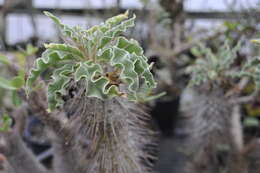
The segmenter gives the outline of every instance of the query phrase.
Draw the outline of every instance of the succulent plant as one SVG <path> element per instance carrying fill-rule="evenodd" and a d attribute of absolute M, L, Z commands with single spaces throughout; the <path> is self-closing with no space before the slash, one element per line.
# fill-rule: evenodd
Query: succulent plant
<path fill-rule="evenodd" d="M 26 83 L 27 92 L 31 92 L 34 83 L 41 73 L 50 68 L 54 67 L 51 77 L 52 79 L 48 86 L 48 99 L 49 109 L 52 110 L 63 105 L 62 96 L 66 93 L 66 88 L 71 81 L 75 82 L 84 81 L 85 93 L 87 97 L 96 97 L 102 99 L 109 99 L 117 96 L 122 97 L 126 97 L 128 100 L 137 102 L 152 99 L 151 92 L 157 85 L 150 70 L 151 66 L 147 62 L 144 52 L 136 40 L 127 38 L 122 35 L 127 29 L 133 27 L 136 16 L 129 18 L 128 12 L 118 15 L 107 20 L 103 23 L 85 30 L 80 27 L 71 27 L 62 23 L 58 18 L 49 12 L 44 13 L 53 20 L 57 26 L 61 29 L 65 42 L 64 44 L 57 44 L 55 43 L 45 44 L 46 49 L 42 56 L 36 60 L 35 67 L 31 70 Z"/>

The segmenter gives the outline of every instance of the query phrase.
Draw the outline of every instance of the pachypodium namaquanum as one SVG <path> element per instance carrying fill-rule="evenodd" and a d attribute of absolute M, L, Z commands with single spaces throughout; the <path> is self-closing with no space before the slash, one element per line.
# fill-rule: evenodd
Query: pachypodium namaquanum
<path fill-rule="evenodd" d="M 35 84 L 34 83 L 41 73 L 54 66 L 51 77 L 52 79 L 48 86 L 48 105 L 50 111 L 63 105 L 62 96 L 66 93 L 66 88 L 70 81 L 76 81 L 74 82 L 84 81 L 85 95 L 89 97 L 94 97 L 102 99 L 109 99 L 118 96 L 125 97 L 130 101 L 142 102 L 154 98 L 151 93 L 156 86 L 152 73 L 150 71 L 151 65 L 148 64 L 143 50 L 137 41 L 133 39 L 129 39 L 121 35 L 128 29 L 135 26 L 135 15 L 129 19 L 128 10 L 126 13 L 118 15 L 107 20 L 103 23 L 92 27 L 86 30 L 78 26 L 72 27 L 64 24 L 55 16 L 48 12 L 44 12 L 47 16 L 51 18 L 60 29 L 65 40 L 64 44 L 55 43 L 45 44 L 46 49 L 42 56 L 35 61 L 35 66 L 30 72 L 26 85 L 28 94 Z"/>

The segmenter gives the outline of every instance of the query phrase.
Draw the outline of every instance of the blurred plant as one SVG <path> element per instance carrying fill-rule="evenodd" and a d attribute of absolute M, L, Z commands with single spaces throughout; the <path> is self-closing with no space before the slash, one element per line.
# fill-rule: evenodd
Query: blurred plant
<path fill-rule="evenodd" d="M 192 54 L 196 56 L 198 58 L 193 65 L 189 66 L 186 71 L 187 71 L 187 73 L 191 74 L 191 79 L 189 83 L 190 86 L 197 85 L 199 85 L 205 82 L 209 81 L 213 81 L 220 82 L 223 78 L 224 77 L 229 77 L 230 75 L 229 71 L 230 69 L 237 57 L 237 51 L 240 49 L 241 45 L 239 42 L 235 47 L 231 49 L 228 42 L 226 41 L 223 46 L 221 46 L 217 52 L 213 53 L 212 49 L 208 48 L 201 44 L 197 47 L 193 47 L 191 50 Z"/>
<path fill-rule="evenodd" d="M 249 128 L 259 126 L 259 122 L 257 118 L 243 115 L 243 122 L 241 122 L 242 113 L 240 105 L 256 101 L 259 91 L 259 69 L 260 59 L 257 57 L 242 59 L 239 53 L 242 44 L 240 40 L 234 47 L 231 47 L 229 41 L 225 41 L 224 45 L 220 46 L 215 49 L 209 48 L 201 44 L 197 47 L 191 48 L 191 53 L 197 58 L 194 63 L 185 70 L 190 76 L 189 86 L 184 92 L 182 97 L 181 108 L 182 113 L 187 119 L 186 125 L 192 133 L 187 134 L 192 142 L 194 147 L 193 160 L 190 164 L 190 172 L 210 172 L 210 170 L 215 170 L 231 172 L 250 172 L 251 167 L 243 166 L 237 167 L 237 165 L 244 165 L 250 162 L 247 157 L 247 152 L 240 154 L 248 147 L 244 138 L 243 127 Z M 212 158 L 218 157 L 223 150 L 217 147 L 224 145 L 228 147 L 225 156 L 226 160 L 221 164 Z M 253 83 L 254 89 L 245 96 L 246 87 Z M 236 160 L 236 158 L 241 158 L 241 160 Z M 252 42 L 258 42 L 257 40 Z"/>
<path fill-rule="evenodd" d="M 249 58 L 237 64 L 238 52 L 241 48 L 241 42 L 238 43 L 234 48 L 230 48 L 229 41 L 226 41 L 223 46 L 218 49 L 216 53 L 213 53 L 212 49 L 208 48 L 201 44 L 197 47 L 193 47 L 190 52 L 198 58 L 193 65 L 189 66 L 186 70 L 187 73 L 191 74 L 191 79 L 188 86 L 198 86 L 203 84 L 207 82 L 213 85 L 216 84 L 222 87 L 230 86 L 234 86 L 236 92 L 229 92 L 233 93 L 245 95 L 250 95 L 241 99 L 245 104 L 246 115 L 243 124 L 246 127 L 253 127 L 258 126 L 259 122 L 256 116 L 260 115 L 259 114 L 259 109 L 258 102 L 256 99 L 256 97 L 260 88 L 260 61 L 259 56 Z M 242 88 L 238 89 L 238 81 L 244 78 L 254 82 L 249 82 Z M 260 40 L 252 40 L 253 43 L 260 45 Z M 246 102 L 254 100 L 251 104 Z M 229 94 L 227 89 L 226 91 L 227 95 Z"/>
<path fill-rule="evenodd" d="M 252 78 L 254 80 L 256 87 L 257 91 L 258 90 L 260 89 L 260 58 L 259 56 L 255 56 L 257 57 L 254 57 L 250 59 L 243 65 L 242 70 L 239 74 L 239 76 L 244 77 L 242 76 L 246 76 Z M 254 40 L 252 40 L 252 42 L 258 44 L 256 45 L 260 45 L 260 40 L 258 39 Z"/>
<path fill-rule="evenodd" d="M 26 62 L 29 56 L 33 56 L 38 50 L 39 49 L 35 47 L 29 44 L 28 43 L 25 50 L 21 49 L 20 50 L 13 53 L 14 55 L 14 61 L 16 62 L 11 62 L 11 60 L 6 56 L 2 54 L 0 54 L 0 62 L 3 66 L 2 70 L 5 69 L 5 74 L 0 77 L 0 89 L 3 93 L 6 90 L 11 92 L 11 98 L 12 102 L 15 106 L 19 106 L 22 102 L 19 96 L 18 95 L 18 91 L 24 87 L 25 81 Z"/>
<path fill-rule="evenodd" d="M 6 113 L 5 113 L 1 116 L 0 123 L 0 132 L 2 132 L 10 130 L 12 124 L 12 120 L 10 116 Z"/>
<path fill-rule="evenodd" d="M 205 82 L 216 82 L 218 85 L 229 80 L 227 79 L 240 79 L 244 77 L 248 77 L 248 78 L 253 80 L 255 85 L 255 89 L 257 92 L 260 88 L 260 61 L 259 57 L 255 57 L 251 58 L 245 60 L 245 62 L 238 66 L 234 66 L 235 63 L 238 57 L 237 54 L 241 47 L 240 41 L 234 48 L 230 48 L 228 40 L 221 46 L 215 54 L 211 49 L 201 45 L 197 48 L 195 47 L 191 50 L 193 54 L 199 58 L 195 61 L 194 65 L 189 66 L 187 69 L 187 73 L 191 74 L 191 79 L 189 84 L 190 86 L 199 85 Z M 253 41 L 256 42 L 258 41 Z"/>

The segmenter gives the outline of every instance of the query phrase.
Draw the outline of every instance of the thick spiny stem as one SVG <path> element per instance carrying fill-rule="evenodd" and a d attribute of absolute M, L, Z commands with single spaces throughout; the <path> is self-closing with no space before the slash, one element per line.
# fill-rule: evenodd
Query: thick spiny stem
<path fill-rule="evenodd" d="M 188 167 L 188 172 L 196 172 L 205 173 L 215 171 L 220 172 L 227 168 L 227 164 L 229 163 L 232 156 L 234 145 L 233 147 L 234 142 L 233 141 L 231 122 L 232 106 L 227 101 L 224 97 L 224 94 L 219 90 L 207 90 L 199 88 L 195 88 L 186 90 L 183 96 L 181 106 L 182 115 L 185 117 L 186 121 L 185 129 L 183 131 L 187 132 L 187 144 L 190 143 L 189 152 L 192 158 L 190 163 Z"/>
<path fill-rule="evenodd" d="M 95 98 L 86 97 L 83 92 L 79 92 L 80 96 L 76 96 L 67 102 L 64 106 L 64 108 L 70 118 L 71 126 L 74 126 L 76 133 L 82 138 L 74 145 L 82 149 L 81 153 L 83 153 L 80 162 L 88 165 L 85 172 L 92 172 L 105 173 L 109 172 L 118 173 L 131 173 L 150 172 L 150 169 L 143 165 L 143 161 L 147 161 L 149 156 L 143 149 L 145 145 L 151 143 L 151 140 L 155 134 L 149 129 L 149 116 L 145 113 L 137 108 L 137 106 L 122 99 L 117 98 L 105 100 L 105 101 Z M 87 141 L 87 145 L 84 147 L 80 146 L 82 141 Z"/>

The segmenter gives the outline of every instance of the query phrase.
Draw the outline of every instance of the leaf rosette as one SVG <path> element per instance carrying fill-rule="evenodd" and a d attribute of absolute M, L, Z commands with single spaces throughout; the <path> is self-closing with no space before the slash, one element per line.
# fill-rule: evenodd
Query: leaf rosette
<path fill-rule="evenodd" d="M 30 72 L 26 83 L 27 93 L 31 91 L 37 78 L 47 69 L 54 68 L 51 77 L 51 81 L 48 86 L 48 97 L 49 109 L 52 110 L 63 105 L 62 96 L 66 94 L 67 85 L 72 81 L 76 82 L 83 81 L 86 85 L 86 90 L 84 94 L 89 97 L 96 97 L 102 99 L 108 99 L 117 96 L 125 97 L 132 101 L 144 101 L 149 99 L 152 90 L 156 87 L 156 83 L 150 70 L 150 65 L 148 64 L 142 48 L 136 40 L 127 38 L 121 35 L 135 25 L 135 20 L 136 16 L 129 18 L 128 12 L 111 18 L 100 25 L 94 26 L 87 30 L 77 27 L 71 27 L 62 23 L 58 18 L 49 12 L 44 13 L 51 18 L 60 29 L 65 41 L 65 44 L 45 44 L 46 49 L 42 56 L 36 60 L 34 67 Z"/>

